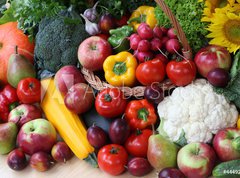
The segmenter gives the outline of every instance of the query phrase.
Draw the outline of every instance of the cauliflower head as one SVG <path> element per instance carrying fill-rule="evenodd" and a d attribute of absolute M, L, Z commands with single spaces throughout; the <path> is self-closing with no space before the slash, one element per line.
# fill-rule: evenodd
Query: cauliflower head
<path fill-rule="evenodd" d="M 170 96 L 166 97 L 163 101 L 159 103 L 158 108 L 158 113 L 161 119 L 161 123 L 158 129 L 159 133 L 173 141 L 177 142 L 184 133 L 185 138 L 187 143 L 196 142 L 211 142 L 213 135 L 219 130 L 225 128 L 234 126 L 236 124 L 238 117 L 238 112 L 235 105 L 229 103 L 223 95 L 216 94 L 213 90 L 213 87 L 204 79 L 197 79 L 191 84 L 184 87 L 180 87 L 176 88 Z"/>

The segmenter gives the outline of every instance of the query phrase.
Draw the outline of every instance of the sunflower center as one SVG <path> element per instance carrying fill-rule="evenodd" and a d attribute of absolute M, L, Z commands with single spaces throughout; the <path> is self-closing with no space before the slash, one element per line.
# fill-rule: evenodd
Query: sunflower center
<path fill-rule="evenodd" d="M 240 45 L 240 20 L 231 20 L 227 21 L 224 25 L 224 30 L 226 38 L 230 41 L 236 44 Z"/>

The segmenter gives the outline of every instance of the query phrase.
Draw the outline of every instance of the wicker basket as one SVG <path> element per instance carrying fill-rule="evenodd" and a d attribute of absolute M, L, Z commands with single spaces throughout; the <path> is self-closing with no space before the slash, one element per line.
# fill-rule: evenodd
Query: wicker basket
<path fill-rule="evenodd" d="M 160 6 L 163 11 L 169 18 L 178 35 L 178 38 L 183 47 L 182 50 L 183 55 L 185 59 L 191 59 L 192 57 L 192 52 L 184 32 L 174 15 L 164 1 L 165 0 L 155 0 L 156 3 Z M 115 87 L 103 81 L 91 71 L 87 70 L 86 68 L 82 68 L 81 70 L 83 74 L 86 81 L 95 89 L 100 91 L 106 88 L 112 88 Z M 145 94 L 144 93 L 145 86 L 137 86 L 132 88 L 128 87 L 117 87 L 123 92 L 125 96 L 130 96 L 141 97 Z M 159 84 L 162 88 L 164 91 L 168 89 L 172 88 L 175 86 L 168 80 L 166 80 Z"/>

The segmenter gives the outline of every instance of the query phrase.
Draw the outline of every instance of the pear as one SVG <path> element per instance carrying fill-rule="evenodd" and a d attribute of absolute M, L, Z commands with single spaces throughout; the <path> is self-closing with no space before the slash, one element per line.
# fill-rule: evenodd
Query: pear
<path fill-rule="evenodd" d="M 7 123 L 0 124 L 0 154 L 6 154 L 13 150 L 15 148 L 16 144 L 16 139 L 18 131 L 17 125 L 15 123 L 11 122 L 7 122 Z"/>
<path fill-rule="evenodd" d="M 176 167 L 177 165 L 177 153 L 179 149 L 175 144 L 167 139 L 161 135 L 159 134 L 155 134 L 157 135 L 152 135 L 149 137 L 148 144 L 148 148 L 147 157 L 151 165 L 156 169 L 160 171 L 165 168 L 168 167 Z"/>
<path fill-rule="evenodd" d="M 9 84 L 16 88 L 20 80 L 24 78 L 31 77 L 35 78 L 36 76 L 36 72 L 34 67 L 33 64 L 22 55 L 18 54 L 18 48 L 16 45 L 15 50 L 15 54 L 12 54 L 9 59 L 8 63 L 7 78 Z"/>

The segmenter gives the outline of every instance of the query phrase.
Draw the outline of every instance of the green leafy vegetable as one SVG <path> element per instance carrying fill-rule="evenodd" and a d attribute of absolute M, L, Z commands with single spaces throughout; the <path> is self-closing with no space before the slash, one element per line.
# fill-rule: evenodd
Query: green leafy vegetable
<path fill-rule="evenodd" d="M 233 64 L 231 68 L 230 74 L 232 78 L 236 76 L 237 72 L 240 71 L 240 51 L 239 51 L 235 54 Z"/>
<path fill-rule="evenodd" d="M 207 40 L 206 36 L 208 33 L 206 29 L 207 25 L 206 23 L 201 22 L 202 14 L 204 7 L 204 3 L 201 3 L 196 0 L 165 0 L 165 2 L 171 10 L 181 25 L 186 36 L 194 53 L 196 53 L 199 49 L 208 44 L 208 40 Z M 156 7 L 155 12 L 156 17 L 159 25 L 163 25 L 168 27 L 171 26 L 170 22 L 168 18 L 163 12 L 160 7 Z"/>
<path fill-rule="evenodd" d="M 77 55 L 77 51 L 80 43 L 89 36 L 85 30 L 85 27 L 81 20 L 80 16 L 76 14 L 76 13 L 71 7 L 67 10 L 63 10 L 58 16 L 54 17 L 47 17 L 41 20 L 38 31 L 35 41 L 35 45 L 34 56 L 36 68 L 41 72 L 39 74 L 40 76 L 42 71 L 47 70 L 54 73 L 58 71 L 62 67 L 66 65 L 77 65 L 78 60 Z M 46 72 L 43 73 L 46 74 Z"/>
<path fill-rule="evenodd" d="M 24 33 L 28 34 L 30 39 L 32 40 L 35 35 L 37 30 L 38 24 L 44 17 L 52 17 L 57 15 L 61 10 L 67 8 L 59 3 L 53 0 L 43 0 L 45 1 L 37 0 L 11 0 L 11 4 L 9 9 L 6 10 L 0 20 L 0 24 L 1 24 L 12 21 L 18 21 L 18 27 L 24 31 Z"/>
<path fill-rule="evenodd" d="M 180 147 L 182 147 L 186 145 L 187 145 L 187 139 L 186 139 L 184 130 L 183 129 L 180 135 L 178 140 L 174 142 L 176 144 Z"/>
<path fill-rule="evenodd" d="M 219 94 L 223 94 L 229 101 L 233 102 L 236 106 L 236 107 L 240 109 L 240 69 L 235 76 L 236 77 L 232 78 L 227 87 L 223 88 L 217 88 L 213 89 Z"/>
<path fill-rule="evenodd" d="M 99 7 L 104 7 L 100 9 L 104 12 L 107 12 L 113 15 L 114 17 L 119 19 L 120 18 L 125 14 L 127 13 L 131 13 L 140 6 L 143 5 L 149 5 L 156 6 L 156 4 L 154 0 L 140 0 L 142 1 L 136 0 L 113 0 L 109 1 L 103 0 L 99 0 Z"/>

